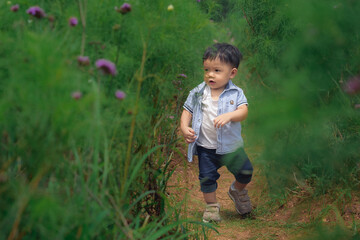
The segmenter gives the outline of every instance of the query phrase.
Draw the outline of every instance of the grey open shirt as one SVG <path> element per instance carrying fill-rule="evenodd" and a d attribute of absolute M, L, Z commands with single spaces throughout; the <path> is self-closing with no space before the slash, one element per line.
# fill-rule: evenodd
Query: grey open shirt
<path fill-rule="evenodd" d="M 197 154 L 196 149 L 196 144 L 200 131 L 202 120 L 202 115 L 201 102 L 205 87 L 205 81 L 190 91 L 189 95 L 183 106 L 184 108 L 192 114 L 192 127 L 195 132 L 196 136 L 195 142 L 189 144 L 188 149 L 188 155 L 187 157 L 189 162 L 192 162 L 193 156 Z M 216 154 L 225 154 L 233 152 L 240 147 L 243 147 L 243 140 L 241 134 L 241 122 L 230 122 L 225 125 L 217 130 L 217 143 Z M 226 86 L 224 90 L 219 97 L 218 104 L 218 115 L 234 111 L 241 105 L 248 104 L 245 96 L 242 89 L 238 87 L 230 80 Z"/>

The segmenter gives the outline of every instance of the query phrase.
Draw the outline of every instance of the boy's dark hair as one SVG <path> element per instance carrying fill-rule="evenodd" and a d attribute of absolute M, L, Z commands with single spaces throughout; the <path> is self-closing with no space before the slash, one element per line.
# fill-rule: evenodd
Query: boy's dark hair
<path fill-rule="evenodd" d="M 224 62 L 231 65 L 233 67 L 237 69 L 242 59 L 242 55 L 238 48 L 230 44 L 224 43 L 217 43 L 207 48 L 203 56 L 203 61 L 208 60 L 214 60 L 218 57 L 221 62 Z"/>

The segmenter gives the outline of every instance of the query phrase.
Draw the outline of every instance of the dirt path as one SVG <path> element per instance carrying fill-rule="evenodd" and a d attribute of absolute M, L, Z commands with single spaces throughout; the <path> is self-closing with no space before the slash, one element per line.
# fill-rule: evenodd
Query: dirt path
<path fill-rule="evenodd" d="M 209 239 L 217 239 L 221 240 L 230 239 L 249 239 L 250 235 L 250 231 L 244 227 L 234 225 L 238 220 L 239 224 L 242 220 L 236 212 L 232 201 L 227 194 L 228 188 L 233 181 L 233 177 L 225 168 L 221 168 L 219 172 L 221 176 L 218 182 L 218 186 L 217 195 L 218 201 L 221 205 L 221 212 L 222 222 L 218 224 L 218 228 L 219 234 L 212 232 Z M 184 171 L 176 171 L 173 177 L 177 179 L 178 184 L 181 185 L 181 179 L 187 175 L 187 182 L 184 187 L 187 199 L 187 211 L 188 217 L 201 221 L 204 208 L 205 205 L 203 200 L 203 196 L 199 189 L 198 173 L 197 166 L 197 159 L 196 161 L 188 165 L 187 173 Z M 253 184 L 251 183 L 248 187 L 250 198 Z M 236 230 L 233 228 L 236 227 Z"/>
<path fill-rule="evenodd" d="M 198 170 L 198 164 L 197 157 L 194 158 L 194 162 L 188 163 L 184 157 L 186 153 L 181 157 L 183 161 L 177 162 L 176 160 L 176 169 L 169 182 L 169 192 L 179 201 L 185 201 L 185 214 L 188 218 L 192 218 L 198 221 L 201 221 L 204 208 L 205 205 L 203 200 L 203 196 L 199 189 Z M 232 200 L 228 197 L 227 192 L 229 187 L 234 180 L 234 179 L 231 173 L 227 171 L 226 167 L 223 167 L 218 170 L 221 176 L 218 182 L 218 186 L 217 195 L 218 201 L 221 205 L 221 213 L 222 221 L 217 226 L 218 233 L 212 231 L 210 234 L 210 239 L 222 240 L 233 239 L 250 239 L 254 234 L 251 233 L 252 229 L 247 228 L 248 223 L 252 219 L 241 219 L 236 211 Z M 252 199 L 252 203 L 256 206 L 256 202 L 253 201 L 257 198 L 253 195 L 255 188 L 255 183 L 256 179 L 254 179 L 247 187 L 249 195 Z M 285 238 L 277 238 L 281 240 Z"/>
<path fill-rule="evenodd" d="M 252 239 L 300 239 L 308 235 L 313 231 L 315 226 L 322 224 L 332 227 L 336 224 L 342 225 L 350 231 L 354 223 L 360 224 L 360 209 L 359 192 L 354 193 L 351 201 L 342 205 L 335 199 L 326 195 L 315 199 L 304 189 L 299 188 L 284 201 L 273 201 L 269 198 L 266 185 L 266 181 L 255 164 L 255 169 L 252 182 L 247 187 L 254 209 L 254 218 L 241 219 L 235 210 L 233 203 L 227 194 L 228 189 L 233 180 L 233 176 L 224 167 L 219 170 L 221 176 L 218 182 L 217 198 L 221 206 L 221 212 L 222 222 L 218 224 L 216 228 L 220 232 L 209 231 L 209 240 Z M 202 221 L 202 216 L 205 205 L 199 187 L 197 159 L 196 156 L 193 163 L 188 163 L 185 156 L 184 146 L 179 146 L 180 152 L 175 155 L 172 167 L 176 168 L 168 183 L 168 190 L 171 197 L 177 203 L 182 202 L 182 213 L 184 218 L 198 221 Z M 250 154 L 255 151 L 247 151 L 251 160 L 256 159 L 255 155 Z M 254 165 L 257 161 L 252 161 Z"/>

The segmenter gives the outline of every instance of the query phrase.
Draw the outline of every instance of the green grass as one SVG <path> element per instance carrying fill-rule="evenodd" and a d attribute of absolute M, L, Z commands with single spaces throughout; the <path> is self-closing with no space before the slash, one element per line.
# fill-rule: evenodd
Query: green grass
<path fill-rule="evenodd" d="M 49 1 L 19 0 L 20 11 L 10 12 L 11 1 L 0 1 L 0 120 L 0 239 L 87 239 L 138 238 L 149 239 L 159 237 L 166 239 L 207 238 L 210 226 L 180 218 L 181 212 L 170 212 L 166 193 L 168 180 L 172 173 L 169 165 L 176 150 L 179 139 L 176 132 L 183 104 L 189 90 L 202 81 L 202 66 L 201 57 L 204 49 L 215 41 L 230 42 L 239 47 L 244 56 L 236 83 L 243 88 L 251 106 L 249 117 L 244 124 L 247 145 L 256 147 L 257 161 L 271 194 L 268 200 L 255 211 L 257 215 L 266 219 L 295 192 L 303 188 L 315 201 L 328 194 L 335 194 L 334 207 L 322 208 L 318 218 L 314 217 L 313 224 L 266 222 L 259 219 L 243 221 L 244 226 L 278 228 L 290 234 L 300 229 L 318 232 L 314 237 L 344 236 L 354 237 L 360 223 L 355 218 L 350 230 L 339 227 L 327 231 L 320 227 L 321 218 L 341 213 L 359 186 L 359 156 L 358 148 L 360 128 L 359 110 L 354 107 L 360 103 L 360 94 L 348 95 L 342 87 L 351 78 L 358 75 L 359 57 L 359 2 L 347 0 L 340 4 L 336 1 L 256 1 L 218 0 L 198 1 L 131 0 L 132 11 L 123 15 L 114 10 L 121 5 L 112 1 L 60 0 Z M 107 59 L 116 64 L 117 75 L 104 75 L 95 66 L 96 59 Z M 26 13 L 27 8 L 38 4 L 48 15 L 42 19 L 37 19 Z M 80 55 L 89 56 L 90 66 L 79 66 L 76 59 Z M 78 17 L 79 24 L 73 28 L 67 24 L 70 16 Z M 123 90 L 127 97 L 121 101 L 115 97 L 115 90 Z M 261 238 L 277 238 L 273 233 L 258 233 Z M 79 100 L 72 97 L 73 92 L 81 92 L 82 96 Z M 237 228 L 230 212 L 229 223 Z M 173 4 L 174 11 L 167 11 L 168 4 Z M 188 78 L 178 78 L 179 74 L 186 74 Z"/>

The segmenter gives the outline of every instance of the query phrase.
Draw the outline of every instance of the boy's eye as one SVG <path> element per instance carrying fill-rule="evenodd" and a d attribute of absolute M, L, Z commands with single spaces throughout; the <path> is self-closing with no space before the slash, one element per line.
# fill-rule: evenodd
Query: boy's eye
<path fill-rule="evenodd" d="M 215 72 L 220 72 L 220 70 L 219 69 L 215 69 Z"/>
<path fill-rule="evenodd" d="M 209 71 L 207 70 L 209 69 L 204 69 L 205 72 Z"/>

